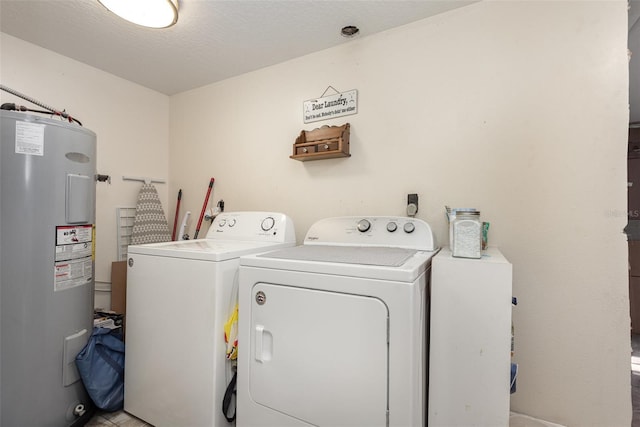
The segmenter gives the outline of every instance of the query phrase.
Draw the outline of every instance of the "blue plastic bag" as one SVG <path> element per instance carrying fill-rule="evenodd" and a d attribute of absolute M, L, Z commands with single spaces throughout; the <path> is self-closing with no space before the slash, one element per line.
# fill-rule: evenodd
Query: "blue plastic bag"
<path fill-rule="evenodd" d="M 80 376 L 89 395 L 98 408 L 110 412 L 122 409 L 124 400 L 124 358 L 125 346 L 123 341 L 114 335 L 113 330 L 105 328 L 94 328 L 88 342 L 81 352 L 76 356 L 76 363 Z"/>

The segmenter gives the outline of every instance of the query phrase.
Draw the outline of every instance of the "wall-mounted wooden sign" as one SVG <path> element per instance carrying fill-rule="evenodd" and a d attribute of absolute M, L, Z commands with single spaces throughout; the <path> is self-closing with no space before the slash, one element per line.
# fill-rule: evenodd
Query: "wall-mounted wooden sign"
<path fill-rule="evenodd" d="M 304 123 L 308 123 L 350 115 L 357 114 L 358 110 L 357 90 L 354 89 L 349 91 L 310 100 L 304 101 L 303 106 L 303 111 Z"/>

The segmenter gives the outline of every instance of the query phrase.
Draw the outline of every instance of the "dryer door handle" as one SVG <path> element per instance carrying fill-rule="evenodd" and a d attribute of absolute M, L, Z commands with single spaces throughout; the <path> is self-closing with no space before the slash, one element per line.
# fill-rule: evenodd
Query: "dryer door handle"
<path fill-rule="evenodd" d="M 273 339 L 272 335 L 269 331 L 265 329 L 263 325 L 255 325 L 255 360 L 261 363 L 271 360 L 272 353 Z"/>

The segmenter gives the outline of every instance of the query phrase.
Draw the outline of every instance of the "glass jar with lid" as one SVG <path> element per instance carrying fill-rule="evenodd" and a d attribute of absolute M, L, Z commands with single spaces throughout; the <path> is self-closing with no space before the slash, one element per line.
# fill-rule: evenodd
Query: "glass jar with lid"
<path fill-rule="evenodd" d="M 451 248 L 453 257 L 472 258 L 481 258 L 482 240 L 482 224 L 479 211 L 458 211 L 455 217 L 451 224 Z"/>

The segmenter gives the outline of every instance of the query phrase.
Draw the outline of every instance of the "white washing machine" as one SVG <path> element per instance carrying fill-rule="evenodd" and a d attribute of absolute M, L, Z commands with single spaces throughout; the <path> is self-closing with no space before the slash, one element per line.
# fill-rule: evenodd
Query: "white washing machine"
<path fill-rule="evenodd" d="M 342 426 L 424 426 L 426 418 L 426 400 L 430 261 L 438 250 L 430 225 L 419 219 L 399 217 L 340 217 L 321 220 L 309 229 L 302 246 L 255 255 L 243 256 L 240 261 L 239 318 L 238 408 L 237 425 L 241 427 L 266 426 Z"/>
<path fill-rule="evenodd" d="M 291 219 L 284 214 L 263 212 L 221 213 L 215 218 L 204 239 L 130 246 L 128 250 L 125 378 L 124 410 L 156 426 L 229 426 L 222 412 L 222 401 L 226 387 L 232 376 L 230 363 L 226 362 L 223 326 L 235 304 L 239 256 L 295 245 L 295 232 Z"/>

